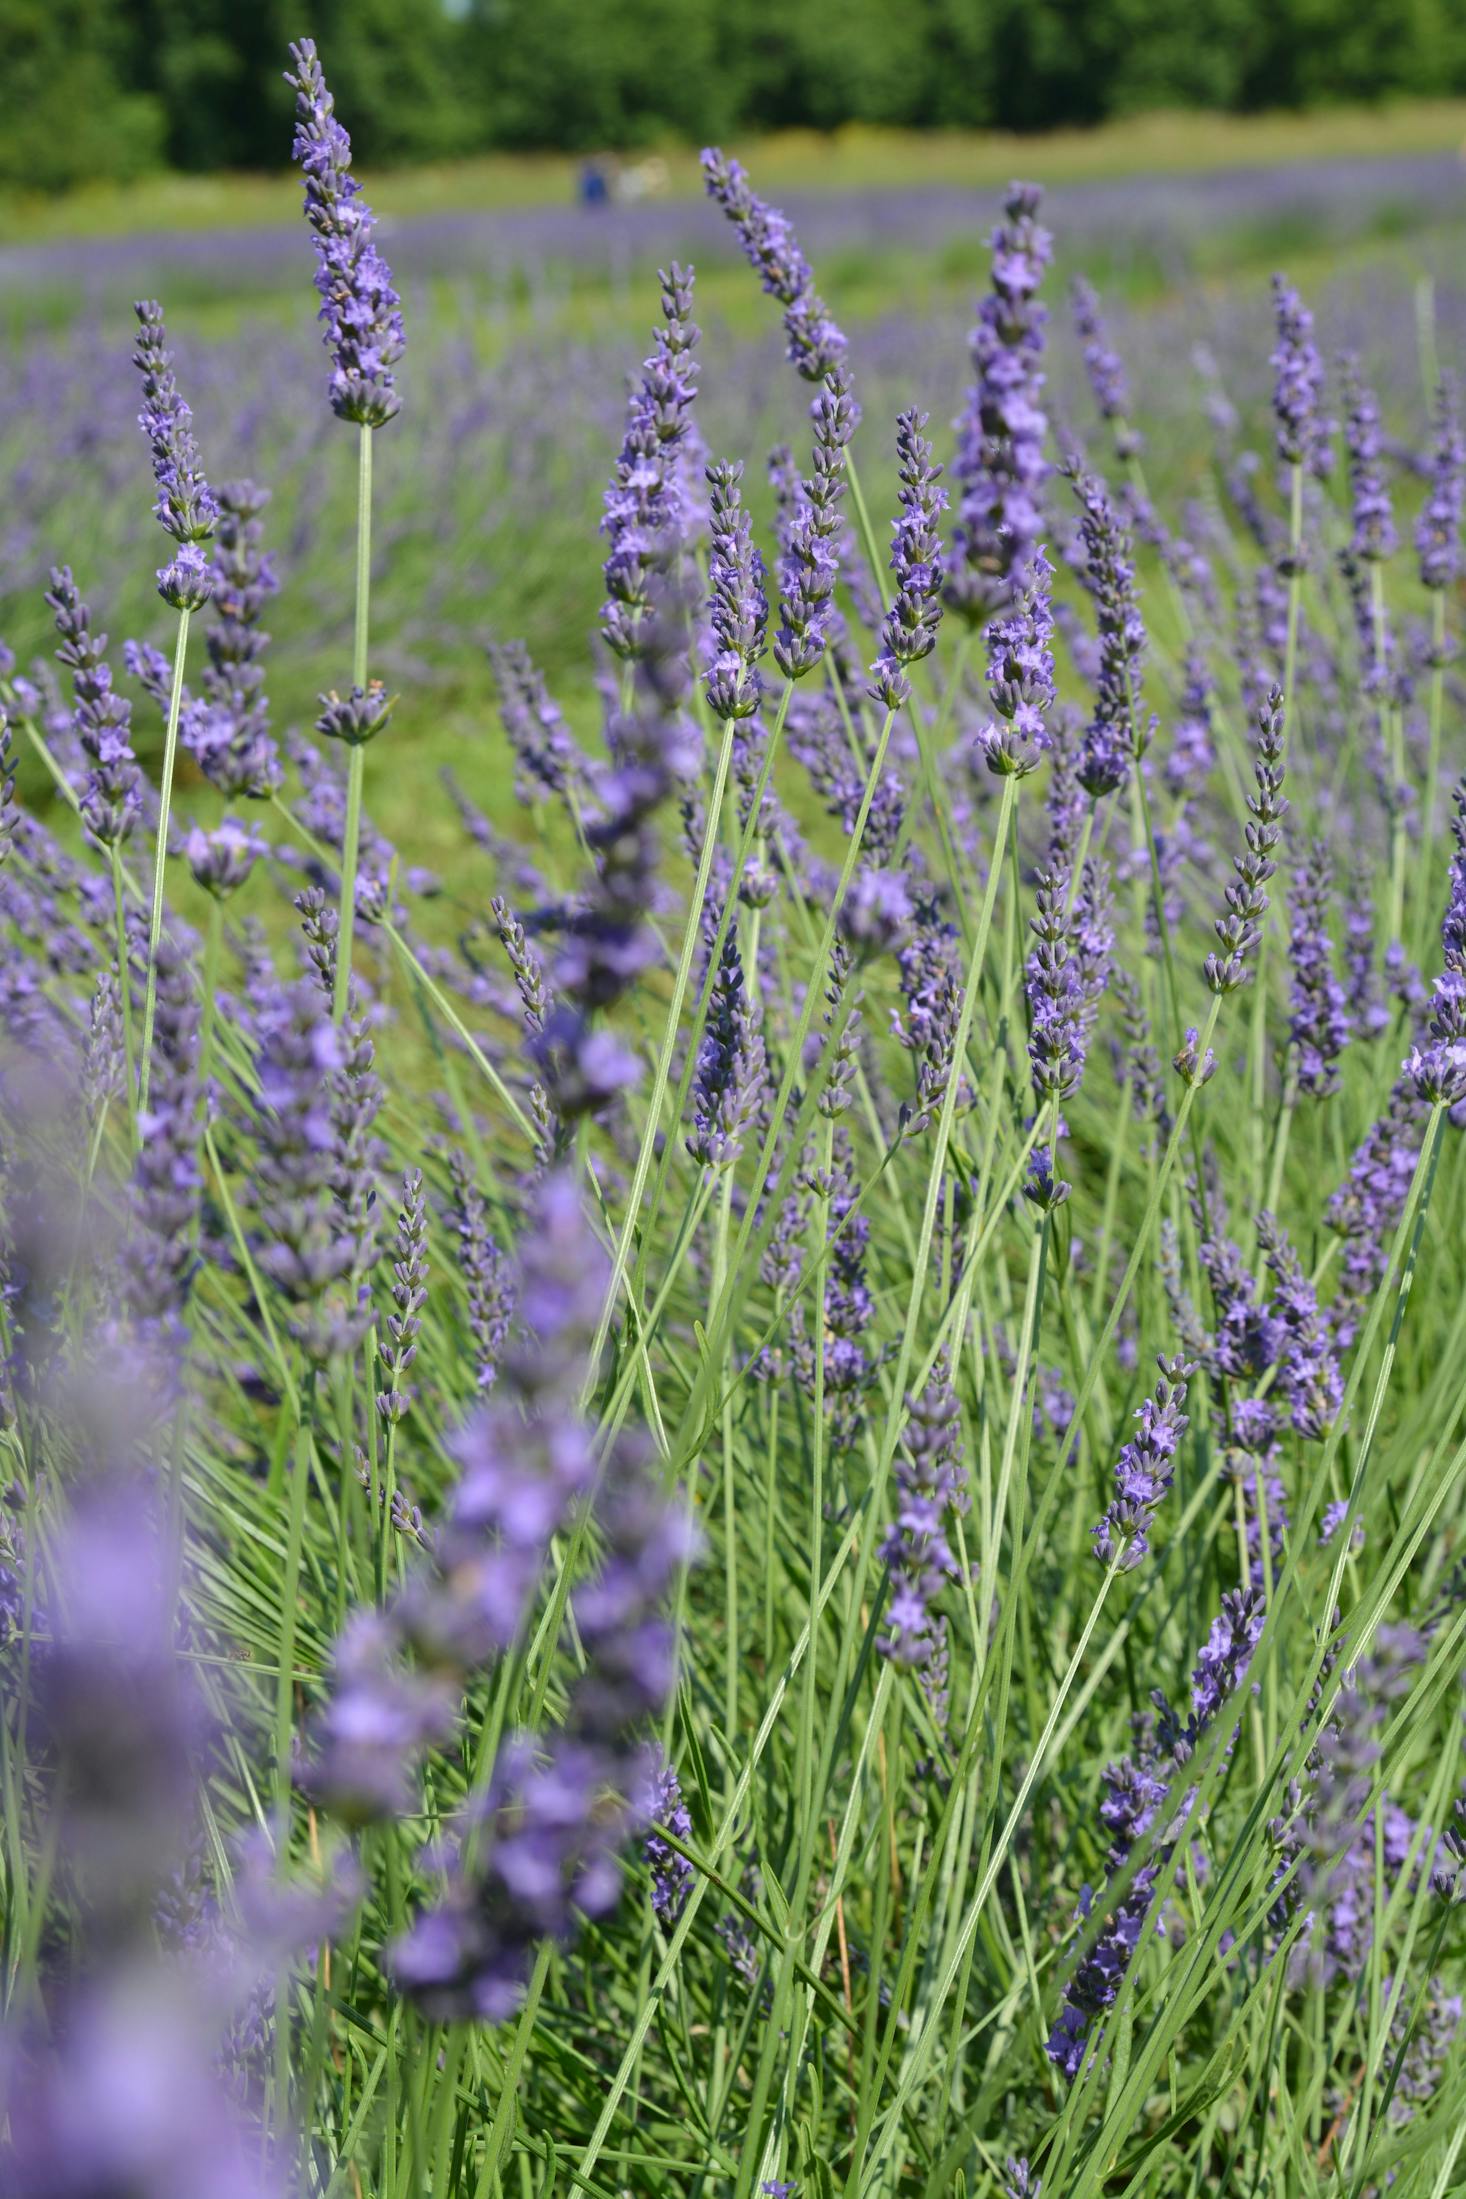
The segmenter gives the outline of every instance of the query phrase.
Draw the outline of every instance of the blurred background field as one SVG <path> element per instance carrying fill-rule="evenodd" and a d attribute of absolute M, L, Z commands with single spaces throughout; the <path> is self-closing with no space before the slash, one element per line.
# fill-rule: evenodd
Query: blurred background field
<path fill-rule="evenodd" d="M 576 720 L 595 716 L 584 645 L 600 599 L 599 497 L 619 439 L 627 378 L 647 346 L 658 263 L 694 261 L 706 364 L 700 410 L 710 453 L 746 458 L 757 517 L 770 515 L 763 457 L 805 431 L 776 328 L 697 182 L 695 141 L 731 118 L 805 123 L 735 140 L 761 187 L 785 203 L 850 336 L 865 417 L 862 464 L 883 498 L 890 422 L 905 403 L 929 407 L 941 452 L 967 376 L 965 341 L 1002 185 L 1016 172 L 1044 182 L 1057 251 L 1050 396 L 1066 433 L 1093 431 L 1062 296 L 1067 275 L 1080 265 L 1099 285 L 1148 427 L 1150 484 L 1172 509 L 1215 491 L 1217 450 L 1198 440 L 1199 397 L 1237 414 L 1236 450 L 1268 397 L 1268 272 L 1281 263 L 1315 300 L 1326 345 L 1357 347 L 1401 433 L 1422 431 L 1436 347 L 1456 344 L 1466 310 L 1458 269 L 1466 99 L 1409 100 L 1410 89 L 1466 86 L 1443 9 L 1428 70 L 1410 60 L 1430 8 L 1262 16 L 1247 0 L 1194 10 L 1197 50 L 1276 51 L 1285 16 L 1312 59 L 1274 68 L 1269 112 L 1219 111 L 1267 102 L 1268 81 L 1177 59 L 1151 24 L 1147 84 L 1126 79 L 1114 45 L 1126 8 L 1030 8 L 1003 53 L 1030 50 L 1047 89 L 1029 133 L 901 126 L 953 118 L 932 86 L 945 23 L 998 50 L 1002 8 L 842 9 L 843 90 L 814 84 L 802 11 L 785 9 L 760 82 L 701 88 L 642 67 L 648 41 L 689 71 L 701 48 L 670 0 L 620 10 L 642 33 L 627 49 L 567 0 L 533 12 L 472 6 L 457 18 L 377 4 L 334 19 L 321 7 L 213 17 L 201 0 L 166 10 L 0 1 L 12 129 L 0 165 L 1 463 L 12 486 L 0 516 L 0 633 L 24 663 L 50 647 L 44 576 L 60 541 L 113 637 L 161 641 L 165 616 L 152 591 L 147 453 L 133 426 L 132 298 L 160 295 L 212 471 L 270 485 L 268 531 L 284 586 L 271 615 L 276 723 L 303 726 L 350 661 L 344 594 L 355 482 L 329 415 L 278 58 L 285 36 L 314 27 L 367 160 L 367 191 L 407 307 L 406 403 L 377 457 L 378 667 L 405 694 L 393 748 L 413 769 L 379 777 L 374 802 L 386 832 L 453 836 L 449 805 L 421 804 L 421 776 L 445 764 L 486 772 L 499 754 L 484 643 L 525 638 Z M 85 187 L 17 154 L 84 62 L 96 94 L 151 116 L 134 161 L 89 162 Z M 560 107 L 506 119 L 506 84 L 526 84 L 554 24 L 564 33 Z M 660 188 L 635 202 L 578 203 L 588 157 L 608 176 L 651 148 Z M 526 145 L 484 150 L 442 104 L 449 50 L 472 61 L 453 97 L 474 104 L 474 130 Z M 912 79 L 884 111 L 856 65 L 880 20 L 887 73 Z M 963 97 L 984 121 L 1002 86 L 977 74 Z M 1058 54 L 1066 38 L 1093 53 L 1087 90 Z M 209 162 L 248 157 L 262 172 L 210 170 Z M 1202 112 L 1155 106 L 1181 95 L 1209 102 Z M 737 35 L 759 46 L 751 0 Z M 498 76 L 483 53 L 496 22 Z"/>

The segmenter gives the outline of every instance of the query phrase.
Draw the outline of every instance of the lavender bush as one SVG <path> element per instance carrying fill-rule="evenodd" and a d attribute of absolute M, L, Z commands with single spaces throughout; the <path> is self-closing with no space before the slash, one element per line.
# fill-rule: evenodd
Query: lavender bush
<path fill-rule="evenodd" d="M 451 350 L 417 342 L 363 207 L 319 55 L 302 40 L 290 72 L 330 379 L 287 341 L 276 362 L 358 438 L 316 447 L 311 526 L 279 524 L 255 437 L 194 429 L 151 302 L 138 341 L 174 644 L 106 636 L 91 604 L 127 586 L 85 533 L 48 540 L 26 652 L 0 654 L 0 1657 L 4 1808 L 0 2188 L 23 2199 L 279 2194 L 920 2194 L 1449 2193 L 1463 2162 L 1466 1181 L 1466 780 L 1460 778 L 1463 449 L 1443 315 L 1417 368 L 1371 376 L 1282 276 L 1248 364 L 1206 362 L 1183 473 L 1093 286 L 1074 290 L 1074 341 L 1046 303 L 1053 245 L 1036 185 L 1007 194 L 957 398 L 893 359 L 863 374 L 861 330 L 739 163 L 708 153 L 707 190 L 783 319 L 782 448 L 732 447 L 695 270 L 674 263 L 645 298 L 643 364 L 591 406 L 605 483 L 600 536 L 555 535 L 602 611 L 566 700 L 491 593 L 482 605 L 509 767 L 468 742 L 439 795 L 420 754 L 441 690 L 372 642 L 411 547 L 373 515 L 429 449 L 422 509 L 456 466 Z M 277 615 L 309 626 L 355 543 L 351 671 L 307 713 L 270 644 Z M 533 570 L 553 480 L 515 517 Z"/>

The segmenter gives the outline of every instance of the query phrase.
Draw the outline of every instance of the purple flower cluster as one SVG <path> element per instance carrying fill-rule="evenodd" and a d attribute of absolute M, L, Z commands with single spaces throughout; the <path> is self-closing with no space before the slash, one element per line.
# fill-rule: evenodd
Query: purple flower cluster
<path fill-rule="evenodd" d="M 742 500 L 742 463 L 712 465 L 706 472 L 710 491 L 709 613 L 714 643 L 705 677 L 709 709 L 720 722 L 747 720 L 757 712 L 761 696 L 761 677 L 757 667 L 766 650 L 768 609 L 762 557 L 754 545 L 750 518 Z"/>
<path fill-rule="evenodd" d="M 1227 1591 L 1192 1675 L 1190 1715 L 1182 1722 L 1158 1694 L 1155 1737 L 1134 1757 L 1109 1765 L 1099 1812 L 1109 1838 L 1107 1873 L 1111 1880 L 1129 1872 L 1128 1884 L 1087 1948 L 1066 1986 L 1064 2004 L 1045 2048 L 1049 2058 L 1073 2083 L 1093 2045 L 1095 2021 L 1114 2004 L 1150 1922 L 1157 1878 L 1190 1815 L 1189 1796 L 1172 1797 L 1177 1772 L 1183 1767 L 1226 1702 L 1243 1681 L 1263 1626 L 1262 1598 L 1256 1591 Z M 1093 1898 L 1085 1888 L 1081 1914 L 1088 1919 Z"/>
<path fill-rule="evenodd" d="M 410 1169 L 404 1177 L 391 1273 L 392 1312 L 387 1316 L 381 1352 L 382 1389 L 377 1392 L 377 1408 L 384 1421 L 395 1427 L 410 1409 L 412 1394 L 403 1384 L 415 1360 L 427 1296 L 427 1211 L 422 1169 Z"/>
<path fill-rule="evenodd" d="M 1028 568 L 1042 531 L 1040 499 L 1047 468 L 1042 452 L 1047 423 L 1042 404 L 1045 311 L 1036 298 L 1052 249 L 1052 240 L 1037 218 L 1042 194 L 1036 186 L 1014 183 L 1005 200 L 1004 219 L 993 232 L 991 289 L 980 305 L 971 343 L 974 377 L 958 427 L 958 445 L 952 468 L 958 503 L 944 600 L 973 626 L 984 627 L 1021 597 L 1028 584 Z"/>
<path fill-rule="evenodd" d="M 1129 532 L 1116 506 L 1096 478 L 1080 471 L 1074 478 L 1086 567 L 1086 584 L 1096 608 L 1099 650 L 1094 706 L 1085 734 L 1079 776 L 1081 785 L 1095 797 L 1124 785 L 1133 762 L 1142 755 L 1150 734 L 1141 721 L 1141 684 L 1147 637 L 1136 597 L 1134 560 Z"/>
<path fill-rule="evenodd" d="M 1053 569 L 1042 546 L 1034 549 L 1022 598 L 1004 615 L 993 620 L 987 630 L 989 696 L 995 716 L 977 735 L 988 769 L 996 775 L 1024 776 L 1033 771 L 1051 744 L 1046 718 L 1055 701 L 1053 641 L 1054 622 L 1051 593 Z"/>
<path fill-rule="evenodd" d="M 1390 497 L 1383 478 L 1381 422 L 1377 398 L 1360 376 L 1358 360 L 1349 354 L 1341 364 L 1346 404 L 1345 433 L 1352 512 L 1352 554 L 1370 564 L 1392 556 L 1398 543 Z"/>
<path fill-rule="evenodd" d="M 1278 455 L 1288 465 L 1298 465 L 1317 478 L 1325 479 L 1332 467 L 1331 440 L 1335 424 L 1321 413 L 1324 383 L 1323 364 L 1313 332 L 1313 316 L 1298 294 L 1280 273 L 1272 278 L 1277 341 L 1271 358 L 1275 376 L 1273 404 Z"/>
<path fill-rule="evenodd" d="M 1404 1066 L 1417 1097 L 1427 1104 L 1443 1103 L 1451 1109 L 1451 1123 L 1460 1128 L 1466 1120 L 1466 781 L 1464 777 L 1456 786 L 1452 832 L 1455 844 L 1451 865 L 1447 909 L 1442 922 L 1443 972 L 1435 979 L 1429 1005 L 1428 1044 L 1414 1046 Z"/>
<path fill-rule="evenodd" d="M 262 550 L 263 514 L 269 502 L 269 492 L 244 479 L 219 486 L 211 574 L 212 617 L 205 634 L 207 662 L 198 697 L 185 697 L 180 718 L 180 737 L 206 775 L 226 796 L 266 800 L 281 782 L 282 770 L 278 749 L 270 733 L 263 660 L 270 638 L 259 622 L 278 585 L 270 555 Z"/>
<path fill-rule="evenodd" d="M 1116 1465 L 1116 1497 L 1091 1533 L 1098 1560 L 1129 1570 L 1140 1564 L 1148 1554 L 1150 1525 L 1173 1480 L 1175 1458 L 1190 1421 L 1182 1410 L 1194 1366 L 1183 1358 L 1159 1360 L 1160 1379 L 1135 1416 L 1140 1430 L 1122 1449 Z"/>
<path fill-rule="evenodd" d="M 130 836 L 143 806 L 142 778 L 132 747 L 130 703 L 115 691 L 106 654 L 107 635 L 92 633 L 89 608 L 81 599 L 69 567 L 53 568 L 47 603 L 53 611 L 61 644 L 56 657 L 72 674 L 75 708 L 72 722 L 78 742 L 92 767 L 80 793 L 80 812 L 89 832 L 104 847 L 117 847 Z"/>
<path fill-rule="evenodd" d="M 1320 1440 L 1326 1436 L 1337 1417 L 1343 1398 L 1344 1384 L 1329 1326 L 1320 1309 L 1316 1291 L 1305 1275 L 1295 1249 L 1270 1215 L 1258 1216 L 1257 1234 L 1276 1284 L 1271 1313 L 1283 1330 L 1277 1351 L 1278 1376 L 1274 1394 L 1289 1411 L 1293 1427 L 1303 1437 Z"/>
<path fill-rule="evenodd" d="M 775 660 L 787 680 L 801 679 L 818 665 L 829 643 L 835 614 L 834 593 L 839 571 L 840 507 L 845 487 L 846 453 L 858 416 L 847 371 L 839 364 L 831 368 L 811 409 L 815 432 L 811 475 L 802 482 L 798 502 L 785 533 L 779 563 L 780 625 L 774 648 Z"/>
<path fill-rule="evenodd" d="M 961 1578 L 961 1568 L 946 1536 L 951 1511 L 966 1509 L 961 1416 L 946 1357 L 940 1357 L 921 1393 L 907 1396 L 903 1448 L 896 1465 L 898 1505 L 880 1554 L 892 1571 L 886 1630 L 878 1642 L 882 1653 L 905 1666 L 925 1666 L 940 1652 L 946 1625 L 935 1605 L 943 1590 Z"/>
<path fill-rule="evenodd" d="M 134 308 L 140 327 L 134 362 L 142 376 L 144 404 L 138 420 L 149 440 L 158 495 L 154 515 L 179 546 L 175 557 L 158 574 L 158 589 L 164 600 L 179 610 L 197 610 L 208 600 L 212 585 L 210 569 L 199 545 L 213 533 L 219 507 L 203 473 L 191 425 L 192 413 L 177 387 L 160 304 L 141 300 Z"/>
<path fill-rule="evenodd" d="M 1325 1097 L 1339 1088 L 1338 1062 L 1353 1026 L 1336 968 L 1327 926 L 1333 877 L 1327 845 L 1317 839 L 1309 844 L 1295 870 L 1290 947 L 1292 986 L 1291 1041 L 1297 1055 L 1298 1089 L 1315 1097 Z"/>
<path fill-rule="evenodd" d="M 1458 390 L 1453 377 L 1443 376 L 1436 394 L 1428 494 L 1421 509 L 1415 535 L 1422 586 L 1437 592 L 1453 586 L 1460 573 L 1463 494 L 1466 489 L 1466 444 L 1460 423 Z"/>
<path fill-rule="evenodd" d="M 691 1843 L 693 1829 L 676 1770 L 670 1763 L 664 1764 L 654 1780 L 649 1812 L 652 1823 L 644 1841 L 643 1854 L 652 1875 L 652 1906 L 655 1914 L 668 1930 L 676 1924 L 685 1905 L 694 1877 L 693 1865 L 663 1837 L 668 1833 L 684 1843 Z"/>
<path fill-rule="evenodd" d="M 516 789 L 521 799 L 534 799 L 541 792 L 560 794 L 582 777 L 585 763 L 543 678 L 522 641 L 491 645 L 488 654 L 498 694 L 501 720 L 516 760 Z"/>
<path fill-rule="evenodd" d="M 947 504 L 946 492 L 938 484 L 942 468 L 932 463 L 932 445 L 921 433 L 928 417 L 913 408 L 901 414 L 896 431 L 902 514 L 893 524 L 894 539 L 890 563 L 895 579 L 895 598 L 882 626 L 882 651 L 872 668 L 871 695 L 889 710 L 898 709 L 911 696 L 906 667 L 932 653 L 942 613 L 941 590 L 944 570 L 938 521 Z"/>
<path fill-rule="evenodd" d="M 1130 421 L 1130 400 L 1124 364 L 1108 342 L 1095 289 L 1083 276 L 1076 276 L 1070 284 L 1070 299 L 1074 323 L 1088 380 L 1102 419 L 1112 428 L 1116 454 L 1123 462 L 1138 456 L 1143 447 L 1143 437 Z"/>
<path fill-rule="evenodd" d="M 746 258 L 760 276 L 763 289 L 783 306 L 789 358 L 806 381 L 821 382 L 843 362 L 847 343 L 815 287 L 813 274 L 785 215 L 758 198 L 740 162 L 711 147 L 700 156 L 706 188 L 738 232 Z"/>
<path fill-rule="evenodd" d="M 663 322 L 630 400 L 625 436 L 606 495 L 602 529 L 610 544 L 603 571 L 608 599 L 602 610 L 602 633 L 610 649 L 623 660 L 637 658 L 646 647 L 648 622 L 672 578 L 687 530 L 687 515 L 679 468 L 691 427 L 690 411 L 696 393 L 698 368 L 693 355 L 700 334 L 691 316 L 693 275 L 675 264 L 660 276 Z"/>
<path fill-rule="evenodd" d="M 1223 952 L 1208 954 L 1204 966 L 1205 981 L 1214 993 L 1227 994 L 1242 986 L 1250 975 L 1248 961 L 1261 939 L 1260 920 L 1270 904 L 1265 885 L 1277 872 L 1273 856 L 1281 834 L 1281 820 L 1289 806 L 1281 791 L 1284 778 L 1283 731 L 1284 704 L 1281 690 L 1273 688 L 1258 713 L 1258 746 L 1254 769 L 1257 792 L 1247 797 L 1249 817 L 1244 829 L 1244 852 L 1232 860 L 1237 879 L 1226 887 L 1224 895 L 1228 913 L 1213 924 Z"/>
<path fill-rule="evenodd" d="M 735 1165 L 763 1094 L 766 1075 L 765 1053 L 756 1011 L 749 1002 L 735 924 L 729 927 L 713 982 L 692 1086 L 693 1126 L 686 1140 L 688 1152 L 707 1169 L 716 1173 Z"/>
<path fill-rule="evenodd" d="M 332 363 L 328 394 L 336 416 L 374 430 L 394 417 L 402 405 L 393 370 L 405 353 L 405 329 L 390 269 L 374 242 L 375 221 L 351 172 L 351 138 L 337 119 L 313 40 L 306 38 L 290 46 L 296 69 L 285 77 L 296 93 L 293 156 L 304 174 L 306 219 L 314 234 L 318 268 L 315 283 L 322 302 L 319 313 Z"/>

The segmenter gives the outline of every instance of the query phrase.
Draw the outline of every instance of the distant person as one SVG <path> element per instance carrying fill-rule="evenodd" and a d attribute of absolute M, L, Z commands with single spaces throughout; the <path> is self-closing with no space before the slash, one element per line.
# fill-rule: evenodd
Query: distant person
<path fill-rule="evenodd" d="M 579 173 L 578 186 L 578 202 L 584 206 L 601 206 L 609 203 L 610 193 L 607 175 L 601 163 L 591 160 L 584 163 Z"/>

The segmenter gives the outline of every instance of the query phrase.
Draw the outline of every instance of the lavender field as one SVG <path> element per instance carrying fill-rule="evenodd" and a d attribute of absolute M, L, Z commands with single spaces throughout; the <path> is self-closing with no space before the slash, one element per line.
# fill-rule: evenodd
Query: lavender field
<path fill-rule="evenodd" d="M 0 760 L 0 1781 L 0 2191 L 9 2199 L 662 2199 L 1176 2199 L 1201 2192 L 1435 2199 L 1466 2189 L 1466 1491 L 1466 906 L 1461 167 L 1441 155 L 1182 181 L 767 199 L 739 162 L 710 150 L 700 204 L 401 220 L 368 208 L 310 42 L 290 52 L 305 219 L 293 229 L 10 247 L 0 256 Z"/>

